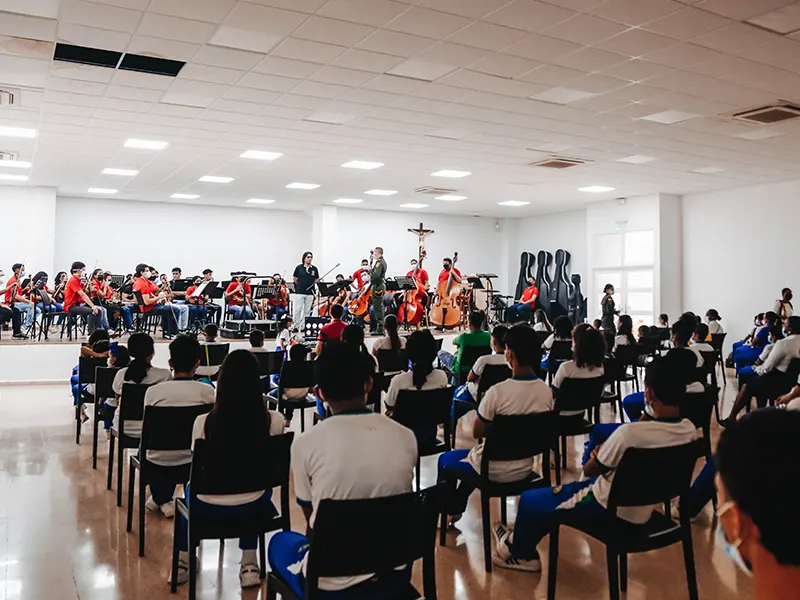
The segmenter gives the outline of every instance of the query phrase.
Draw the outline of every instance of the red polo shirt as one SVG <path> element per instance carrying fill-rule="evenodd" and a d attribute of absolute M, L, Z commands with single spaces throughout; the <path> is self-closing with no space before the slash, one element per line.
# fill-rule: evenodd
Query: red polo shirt
<path fill-rule="evenodd" d="M 327 342 L 328 341 L 336 341 L 340 340 L 343 331 L 346 325 L 341 319 L 334 319 L 320 329 L 319 337 L 319 341 Z"/>
<path fill-rule="evenodd" d="M 534 285 L 530 286 L 523 291 L 520 302 L 525 303 L 529 302 L 534 296 L 538 297 L 539 291 L 537 287 Z"/>
<path fill-rule="evenodd" d="M 5 294 L 5 303 L 10 305 L 13 301 L 17 294 L 16 288 L 13 290 L 9 289 Z M 10 287 L 19 280 L 16 275 L 13 275 L 8 281 L 6 285 Z"/>
<path fill-rule="evenodd" d="M 449 277 L 449 271 L 443 268 L 439 275 L 438 280 L 439 282 L 446 281 Z M 460 278 L 461 277 L 461 273 L 458 268 L 452 267 L 451 271 Z"/>
<path fill-rule="evenodd" d="M 133 291 L 141 293 L 143 299 L 147 296 L 153 296 L 158 294 L 158 285 L 154 282 L 147 280 L 143 277 L 138 277 L 133 284 Z M 155 306 L 155 304 L 144 304 L 143 307 L 144 312 L 150 312 Z"/>
<path fill-rule="evenodd" d="M 407 277 L 412 277 L 424 286 L 423 287 L 427 285 L 429 281 L 429 276 L 426 270 L 420 268 L 419 270 L 418 268 L 415 275 L 414 269 L 412 269 L 407 273 Z"/>
<path fill-rule="evenodd" d="M 72 275 L 68 281 L 64 291 L 64 300 L 63 307 L 64 311 L 69 311 L 72 306 L 83 303 L 83 300 L 78 293 L 81 289 L 81 282 L 78 276 Z"/>
<path fill-rule="evenodd" d="M 232 296 L 227 299 L 227 304 L 233 306 L 238 306 L 243 304 L 243 300 L 236 296 Z M 239 286 L 239 282 L 231 282 L 226 289 L 225 293 L 228 294 L 232 293 Z M 250 296 L 251 292 L 251 286 L 249 281 L 244 283 L 245 294 Z"/>

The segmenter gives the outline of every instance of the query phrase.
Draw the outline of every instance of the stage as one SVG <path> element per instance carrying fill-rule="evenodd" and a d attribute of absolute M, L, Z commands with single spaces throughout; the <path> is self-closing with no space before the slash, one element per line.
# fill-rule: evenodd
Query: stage
<path fill-rule="evenodd" d="M 72 370 L 78 361 L 80 341 L 60 341 L 56 334 L 51 341 L 36 342 L 12 340 L 10 336 L 4 335 L 0 343 L 0 385 L 40 384 L 47 383 L 63 383 L 69 380 Z M 156 339 L 156 353 L 152 364 L 159 367 L 168 368 L 169 353 L 168 348 L 169 340 Z M 443 349 L 452 352 L 456 351 L 451 341 L 461 332 L 434 332 L 435 338 L 443 338 Z M 230 351 L 249 348 L 249 342 L 245 340 L 229 340 L 218 338 L 221 343 L 230 343 Z M 366 346 L 371 349 L 377 337 L 367 337 L 365 341 Z M 266 340 L 265 347 L 270 350 L 275 350 L 275 340 Z M 127 336 L 119 340 L 122 344 L 126 343 Z M 407 335 L 401 331 L 401 336 Z"/>

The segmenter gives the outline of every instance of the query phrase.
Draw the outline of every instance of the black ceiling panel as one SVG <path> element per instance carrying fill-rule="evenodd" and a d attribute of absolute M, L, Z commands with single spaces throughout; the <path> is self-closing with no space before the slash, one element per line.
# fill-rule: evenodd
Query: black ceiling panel
<path fill-rule="evenodd" d="M 185 64 L 185 61 L 179 61 L 134 54 L 126 53 L 119 65 L 119 69 L 173 77 L 177 76 Z"/>
<path fill-rule="evenodd" d="M 122 56 L 121 52 L 112 51 L 94 48 L 72 45 L 57 42 L 54 55 L 54 60 L 110 68 L 116 68 Z"/>

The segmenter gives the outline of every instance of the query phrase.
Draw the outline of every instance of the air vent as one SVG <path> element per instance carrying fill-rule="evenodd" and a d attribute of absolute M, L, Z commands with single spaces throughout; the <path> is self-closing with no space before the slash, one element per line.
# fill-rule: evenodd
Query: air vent
<path fill-rule="evenodd" d="M 771 124 L 778 123 L 794 119 L 800 117 L 800 107 L 787 102 L 779 101 L 781 102 L 772 105 L 733 114 L 734 119 L 760 124 Z"/>
<path fill-rule="evenodd" d="M 414 189 L 414 194 L 433 195 L 437 196 L 442 195 L 456 194 L 459 191 L 454 189 L 440 188 L 432 186 L 427 186 L 423 187 Z"/>
<path fill-rule="evenodd" d="M 2 161 L 11 160 L 16 160 L 18 155 L 17 153 L 13 152 L 8 152 L 0 151 L 0 164 Z"/>
<path fill-rule="evenodd" d="M 0 107 L 5 108 L 14 106 L 20 102 L 19 90 L 9 89 L 0 89 Z"/>
<path fill-rule="evenodd" d="M 53 60 L 109 68 L 115 69 L 122 56 L 122 53 L 113 51 L 67 44 L 57 43 Z"/>
<path fill-rule="evenodd" d="M 552 156 L 546 159 L 532 163 L 531 166 L 555 169 L 562 169 L 569 168 L 585 164 L 591 162 L 590 160 L 559 156 Z"/>
<path fill-rule="evenodd" d="M 133 54 L 126 54 L 119 65 L 119 69 L 173 77 L 177 76 L 185 64 L 185 62 L 155 57 Z"/>

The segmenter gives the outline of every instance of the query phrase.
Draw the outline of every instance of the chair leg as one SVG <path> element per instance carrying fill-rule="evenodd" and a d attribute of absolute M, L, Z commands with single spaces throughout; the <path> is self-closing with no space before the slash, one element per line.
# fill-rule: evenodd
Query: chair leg
<path fill-rule="evenodd" d="M 551 527 L 549 545 L 548 571 L 547 596 L 548 600 L 555 600 L 556 587 L 559 544 L 559 538 L 560 526 L 557 524 Z"/>
<path fill-rule="evenodd" d="M 619 581 L 619 570 L 618 557 L 612 548 L 607 546 L 606 550 L 607 566 L 609 585 L 610 600 L 619 600 L 620 596 Z"/>
<path fill-rule="evenodd" d="M 487 573 L 492 573 L 491 537 L 490 529 L 491 525 L 490 516 L 490 496 L 481 489 L 481 504 L 483 543 L 484 551 L 485 569 Z"/>
<path fill-rule="evenodd" d="M 619 556 L 619 566 L 620 588 L 622 592 L 627 592 L 627 553 L 622 552 Z"/>
<path fill-rule="evenodd" d="M 691 535 L 691 530 L 687 522 L 683 527 L 684 531 L 683 544 L 684 557 L 690 600 L 698 600 L 698 591 L 696 575 L 696 569 L 693 552 L 693 545 Z"/>
<path fill-rule="evenodd" d="M 501 505 L 500 503 L 501 511 L 501 521 L 503 525 L 507 525 L 508 520 L 507 515 L 507 497 L 501 497 L 500 499 Z"/>
<path fill-rule="evenodd" d="M 129 534 L 132 530 L 133 508 L 134 493 L 134 489 L 136 478 L 135 469 L 129 465 L 129 476 L 128 495 L 127 518 L 126 530 Z"/>
<path fill-rule="evenodd" d="M 421 489 L 421 459 L 418 457 L 417 461 L 415 474 L 416 482 L 416 491 L 420 491 Z"/>
<path fill-rule="evenodd" d="M 193 542 L 190 535 L 189 546 L 189 600 L 195 600 L 196 596 L 197 553 L 197 547 Z"/>
<path fill-rule="evenodd" d="M 445 510 L 440 511 L 440 524 L 439 541 L 439 545 L 443 547 L 446 546 L 446 535 L 448 516 L 449 516 Z"/>
<path fill-rule="evenodd" d="M 142 474 L 139 475 L 139 484 L 138 513 L 139 521 L 138 525 L 139 529 L 139 557 L 145 557 L 145 505 L 146 485 L 145 480 Z M 131 499 L 129 503 L 133 504 L 132 493 L 128 495 Z M 175 518 L 181 518 L 178 514 Z M 133 470 L 129 464 L 129 469 Z"/>
<path fill-rule="evenodd" d="M 561 466 L 564 470 L 567 468 L 567 436 L 561 436 Z"/>
<path fill-rule="evenodd" d="M 172 556 L 170 592 L 174 594 L 177 590 L 177 578 L 179 558 L 179 547 L 180 525 L 181 514 L 176 510 L 173 526 L 173 541 Z"/>
<path fill-rule="evenodd" d="M 124 465 L 125 449 L 121 441 L 120 443 L 117 455 L 117 506 L 122 507 L 122 496 L 123 492 L 122 490 Z"/>
<path fill-rule="evenodd" d="M 108 462 L 107 486 L 107 490 L 112 490 L 113 472 L 114 457 L 115 441 L 115 436 L 112 434 L 109 439 Z"/>
<path fill-rule="evenodd" d="M 559 445 L 557 440 L 553 449 L 553 460 L 555 467 L 555 473 L 556 485 L 559 486 L 561 485 L 561 463 Z M 549 460 L 549 456 L 544 456 L 542 460 Z"/>
<path fill-rule="evenodd" d="M 76 444 L 80 444 L 80 440 L 82 424 L 81 417 L 81 387 L 79 383 L 78 390 L 78 401 L 75 407 L 76 434 L 75 441 Z"/>
<path fill-rule="evenodd" d="M 98 449 L 99 435 L 98 412 L 96 399 L 95 398 L 93 421 L 92 426 L 93 430 L 92 451 L 92 468 L 95 469 L 97 468 L 97 455 Z"/>
<path fill-rule="evenodd" d="M 259 548 L 260 570 L 260 576 L 263 580 L 267 575 L 266 570 L 266 545 L 265 536 L 263 532 L 259 537 Z"/>

